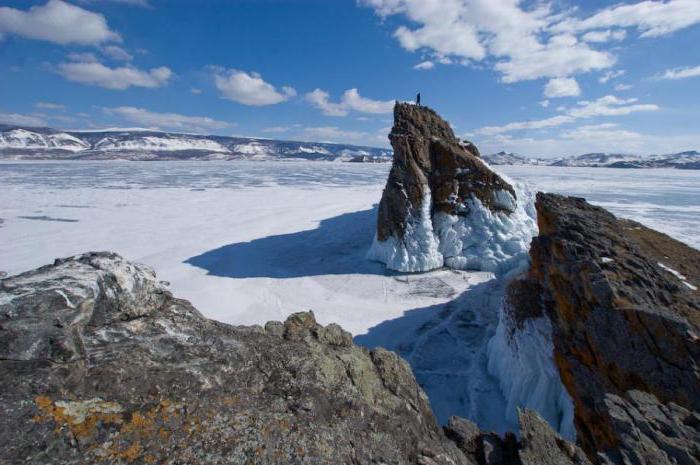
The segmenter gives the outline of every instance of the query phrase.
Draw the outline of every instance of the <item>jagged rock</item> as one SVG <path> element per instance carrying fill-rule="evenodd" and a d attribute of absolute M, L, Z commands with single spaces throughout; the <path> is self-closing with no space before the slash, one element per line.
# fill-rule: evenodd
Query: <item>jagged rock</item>
<path fill-rule="evenodd" d="M 490 169 L 479 157 L 478 151 L 473 144 L 457 139 L 448 123 L 427 107 L 397 102 L 394 109 L 394 125 L 389 136 L 394 152 L 393 164 L 379 205 L 376 238 L 368 256 L 386 264 L 388 268 L 400 271 L 425 271 L 446 265 L 453 268 L 498 271 L 506 262 L 510 268 L 526 254 L 528 244 L 534 229 L 534 221 L 524 212 L 525 199 L 518 201 L 514 187 Z"/>
<path fill-rule="evenodd" d="M 574 403 L 577 440 L 592 461 L 599 463 L 664 465 L 700 463 L 700 425 L 698 418 L 700 407 L 700 295 L 697 290 L 700 273 L 700 252 L 636 223 L 618 219 L 604 209 L 590 205 L 584 199 L 539 193 L 536 204 L 540 235 L 533 240 L 531 251 L 532 266 L 526 278 L 513 284 L 509 293 L 510 308 L 518 308 L 514 316 L 522 320 L 545 315 L 551 320 L 554 358 L 562 380 Z"/>
<path fill-rule="evenodd" d="M 186 301 L 174 298 L 149 268 L 127 262 L 114 253 L 87 253 L 0 281 L 0 462 L 33 464 L 132 463 L 247 463 L 470 464 L 475 463 L 444 436 L 407 364 L 395 354 L 381 349 L 370 351 L 354 346 L 349 334 L 336 325 L 320 326 L 310 312 L 291 315 L 285 323 L 272 322 L 262 327 L 235 327 L 206 319 Z"/>
<path fill-rule="evenodd" d="M 448 438 L 452 439 L 467 456 L 473 457 L 479 465 L 591 465 L 585 454 L 579 447 L 564 440 L 536 413 L 530 410 L 520 410 L 518 413 L 520 429 L 520 439 L 511 433 L 507 433 L 503 438 L 494 433 L 484 433 L 473 423 L 468 420 L 457 417 L 451 417 L 444 429 Z"/>

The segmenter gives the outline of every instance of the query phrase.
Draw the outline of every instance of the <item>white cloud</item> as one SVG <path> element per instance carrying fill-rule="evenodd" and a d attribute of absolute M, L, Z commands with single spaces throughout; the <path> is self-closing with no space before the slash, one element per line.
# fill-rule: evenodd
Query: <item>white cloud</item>
<path fill-rule="evenodd" d="M 63 44 L 95 45 L 111 41 L 121 41 L 120 35 L 110 29 L 104 16 L 65 2 L 61 0 L 50 0 L 44 5 L 31 7 L 27 11 L 8 7 L 0 7 L 0 38 L 5 34 L 11 34 L 31 39 L 42 40 Z"/>
<path fill-rule="evenodd" d="M 323 142 L 356 142 L 362 140 L 366 140 L 368 133 L 341 129 L 335 126 L 326 126 L 324 127 L 305 127 L 302 133 L 302 137 L 308 140 L 311 140 Z"/>
<path fill-rule="evenodd" d="M 46 122 L 41 118 L 36 116 L 19 114 L 13 113 L 0 113 L 0 123 L 13 125 L 24 126 L 45 126 Z"/>
<path fill-rule="evenodd" d="M 352 110 L 363 113 L 376 114 L 384 114 L 391 113 L 395 102 L 393 100 L 381 101 L 369 99 L 361 96 L 357 88 L 353 88 L 345 91 L 339 103 L 330 102 L 330 94 L 320 88 L 306 94 L 305 98 L 317 108 L 321 110 L 325 115 L 332 116 L 345 116 Z"/>
<path fill-rule="evenodd" d="M 575 36 L 568 33 L 554 34 L 547 33 L 552 24 L 561 21 L 562 14 L 553 12 L 549 4 L 536 3 L 534 8 L 522 9 L 519 1 L 466 0 L 362 0 L 363 3 L 373 8 L 380 16 L 403 15 L 412 26 L 401 26 L 393 33 L 401 45 L 409 51 L 427 49 L 439 57 L 454 58 L 456 63 L 468 63 L 494 58 L 494 68 L 501 73 L 501 81 L 509 83 L 546 77 L 561 77 L 612 66 L 616 59 L 609 53 L 592 49 L 586 42 L 579 42 Z"/>
<path fill-rule="evenodd" d="M 652 111 L 660 110 L 656 104 L 639 104 L 635 98 L 621 99 L 610 94 L 593 101 L 579 101 L 575 107 L 565 110 L 565 114 L 543 119 L 509 123 L 502 126 L 488 126 L 480 128 L 474 131 L 476 134 L 489 136 L 522 130 L 532 130 L 550 128 L 572 123 L 579 119 L 584 119 L 602 116 L 616 116 L 627 115 L 635 112 Z"/>
<path fill-rule="evenodd" d="M 69 62 L 58 65 L 58 72 L 68 80 L 85 84 L 93 85 L 115 90 L 123 90 L 132 86 L 137 87 L 154 88 L 166 85 L 173 75 L 172 71 L 166 67 L 154 68 L 146 71 L 130 66 L 111 68 L 98 62 Z"/>
<path fill-rule="evenodd" d="M 515 138 L 506 134 L 499 134 L 486 139 L 481 139 L 477 141 L 481 151 L 485 153 L 492 153 L 502 150 L 518 153 L 531 157 L 542 157 L 547 158 L 578 155 L 590 152 L 607 152 L 644 154 L 661 153 L 670 153 L 697 148 L 700 144 L 700 135 L 660 136 L 640 133 L 622 128 L 614 124 L 584 125 L 561 132 L 558 136 L 538 138 L 528 137 Z"/>
<path fill-rule="evenodd" d="M 546 99 L 541 101 L 540 100 L 539 104 L 541 107 L 546 108 L 548 107 L 550 103 L 549 100 Z"/>
<path fill-rule="evenodd" d="M 202 93 L 202 91 L 201 89 L 192 87 L 191 89 L 190 87 L 190 92 L 193 94 L 198 95 Z"/>
<path fill-rule="evenodd" d="M 65 109 L 65 105 L 52 103 L 48 102 L 36 102 L 34 106 L 37 108 L 48 110 L 61 110 Z"/>
<path fill-rule="evenodd" d="M 670 0 L 666 1 L 646 0 L 634 4 L 622 5 L 617 5 L 604 9 L 585 19 L 578 19 L 568 18 L 556 25 L 553 29 L 560 32 L 580 32 L 590 30 L 616 27 L 620 28 L 627 27 L 636 28 L 642 37 L 655 37 L 669 34 L 678 30 L 700 23 L 700 3 L 696 0 Z"/>
<path fill-rule="evenodd" d="M 110 45 L 102 48 L 102 52 L 108 57 L 114 60 L 123 61 L 131 61 L 133 58 L 133 56 L 127 52 L 127 51 L 120 47 L 115 45 Z"/>
<path fill-rule="evenodd" d="M 631 85 L 623 84 L 618 84 L 614 86 L 614 90 L 619 91 L 625 91 L 631 89 L 632 87 Z"/>
<path fill-rule="evenodd" d="M 573 78 L 553 78 L 548 81 L 544 90 L 544 96 L 548 98 L 568 97 L 580 95 L 581 91 L 577 81 Z"/>
<path fill-rule="evenodd" d="M 226 128 L 232 124 L 207 117 L 197 116 L 190 116 L 174 113 L 160 113 L 154 112 L 141 108 L 126 106 L 121 107 L 105 108 L 104 110 L 106 114 L 119 116 L 125 120 L 142 126 L 163 129 L 190 130 L 197 132 L 203 132 L 206 130 L 219 129 Z"/>
<path fill-rule="evenodd" d="M 677 68 L 666 70 L 664 74 L 658 77 L 658 79 L 676 80 L 700 76 L 700 65 L 693 67 L 685 67 Z"/>
<path fill-rule="evenodd" d="M 627 34 L 624 29 L 612 30 L 605 30 L 591 31 L 587 33 L 582 36 L 582 40 L 586 42 L 593 42 L 600 43 L 612 41 L 621 41 L 625 39 Z"/>
<path fill-rule="evenodd" d="M 260 132 L 267 133 L 284 133 L 290 131 L 292 128 L 292 126 L 276 126 L 272 127 L 263 128 Z"/>
<path fill-rule="evenodd" d="M 601 83 L 605 83 L 612 79 L 614 79 L 621 76 L 625 74 L 625 70 L 616 70 L 614 71 L 609 71 L 604 73 L 598 80 Z"/>
<path fill-rule="evenodd" d="M 321 110 L 325 115 L 332 116 L 343 116 L 347 115 L 348 111 L 342 103 L 331 103 L 329 93 L 318 88 L 313 91 L 306 94 L 305 99 L 317 108 Z"/>
<path fill-rule="evenodd" d="M 420 70 L 426 70 L 433 69 L 435 65 L 434 64 L 433 62 L 428 60 L 429 61 L 424 61 L 413 66 L 413 69 Z"/>
<path fill-rule="evenodd" d="M 296 91 L 292 87 L 284 86 L 279 91 L 271 84 L 263 80 L 260 74 L 253 72 L 249 73 L 233 69 L 227 70 L 219 68 L 214 68 L 214 76 L 215 84 L 220 93 L 223 98 L 247 105 L 262 106 L 277 104 L 288 100 L 296 95 Z"/>

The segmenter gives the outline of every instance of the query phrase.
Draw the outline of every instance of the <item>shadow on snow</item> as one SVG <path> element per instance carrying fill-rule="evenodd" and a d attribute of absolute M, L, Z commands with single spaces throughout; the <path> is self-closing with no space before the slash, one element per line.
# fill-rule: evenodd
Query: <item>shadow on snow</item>
<path fill-rule="evenodd" d="M 367 260 L 366 255 L 372 241 L 372 233 L 375 229 L 377 205 L 370 209 L 346 214 L 322 220 L 316 229 L 266 237 L 243 242 L 226 245 L 185 260 L 189 264 L 206 270 L 209 275 L 234 278 L 293 278 L 323 275 L 356 274 L 392 275 L 397 274 L 386 270 L 383 264 Z"/>

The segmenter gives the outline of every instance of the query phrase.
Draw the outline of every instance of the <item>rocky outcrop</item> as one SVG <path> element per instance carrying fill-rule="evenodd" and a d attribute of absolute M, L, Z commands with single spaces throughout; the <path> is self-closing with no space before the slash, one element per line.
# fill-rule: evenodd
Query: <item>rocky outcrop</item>
<path fill-rule="evenodd" d="M 453 417 L 444 431 L 437 425 L 426 398 L 406 363 L 394 353 L 381 349 L 370 350 L 354 346 L 351 335 L 337 325 L 319 326 L 311 312 L 296 313 L 283 322 L 268 322 L 265 326 L 236 327 L 206 319 L 186 301 L 174 297 L 148 267 L 128 262 L 115 254 L 102 252 L 57 260 L 54 264 L 0 281 L 0 442 L 0 463 L 47 464 L 111 463 L 304 464 L 347 463 L 357 464 L 484 465 L 587 464 L 577 447 L 562 440 L 535 412 L 520 412 L 521 438 L 484 433 L 469 421 Z"/>
<path fill-rule="evenodd" d="M 394 152 L 393 164 L 379 205 L 376 238 L 370 253 L 371 258 L 384 262 L 389 268 L 400 271 L 425 271 L 446 265 L 455 268 L 497 271 L 503 263 L 526 251 L 534 224 L 522 210 L 518 212 L 518 204 L 526 203 L 524 198 L 519 202 L 514 187 L 494 172 L 480 159 L 478 151 L 473 144 L 457 139 L 448 123 L 427 107 L 397 102 L 394 109 L 394 125 L 389 136 Z"/>
<path fill-rule="evenodd" d="M 590 205 L 584 199 L 539 193 L 536 202 L 540 235 L 533 240 L 531 251 L 532 266 L 527 276 L 511 285 L 509 296 L 510 307 L 520 324 L 544 314 L 551 320 L 554 358 L 562 380 L 574 403 L 577 440 L 592 461 L 599 463 L 632 464 L 700 464 L 700 295 L 697 290 L 700 271 L 700 252 L 639 224 L 618 219 L 604 209 Z"/>

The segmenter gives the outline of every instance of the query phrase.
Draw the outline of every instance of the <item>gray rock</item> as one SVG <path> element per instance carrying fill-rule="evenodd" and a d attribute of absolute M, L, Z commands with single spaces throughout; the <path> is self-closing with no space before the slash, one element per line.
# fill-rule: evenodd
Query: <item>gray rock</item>
<path fill-rule="evenodd" d="M 449 124 L 430 108 L 397 102 L 394 108 L 394 124 L 389 137 L 394 153 L 392 167 L 378 208 L 377 229 L 376 237 L 379 242 L 393 240 L 401 242 L 405 234 L 421 227 L 417 226 L 431 220 L 436 213 L 440 212 L 456 216 L 465 216 L 469 214 L 467 201 L 475 198 L 492 211 L 510 213 L 515 207 L 516 195 L 513 187 L 495 173 L 480 159 L 478 151 L 473 144 L 456 138 Z M 411 268 L 398 271 L 424 271 Z M 417 254 L 426 251 L 411 251 Z M 423 218 L 427 213 L 431 218 Z"/>
<path fill-rule="evenodd" d="M 599 463 L 664 465 L 669 464 L 700 464 L 698 449 L 698 414 L 700 406 L 700 293 L 695 289 L 700 272 L 700 252 L 668 237 L 635 223 L 618 219 L 604 209 L 590 205 L 584 199 L 539 193 L 536 202 L 540 235 L 533 240 L 530 252 L 532 266 L 528 275 L 512 284 L 508 296 L 515 318 L 522 320 L 544 314 L 552 321 L 554 356 L 562 380 L 574 403 L 577 440 L 590 459 Z"/>
<path fill-rule="evenodd" d="M 187 302 L 173 297 L 147 267 L 127 262 L 114 253 L 88 253 L 0 281 L 0 444 L 0 463 L 60 464 L 105 463 L 256 463 L 465 464 L 474 463 L 444 436 L 407 364 L 395 354 L 379 349 L 371 352 L 353 345 L 349 334 L 336 325 L 319 326 L 310 312 L 291 315 L 285 323 L 269 323 L 263 328 L 235 327 L 206 319 Z"/>

